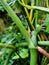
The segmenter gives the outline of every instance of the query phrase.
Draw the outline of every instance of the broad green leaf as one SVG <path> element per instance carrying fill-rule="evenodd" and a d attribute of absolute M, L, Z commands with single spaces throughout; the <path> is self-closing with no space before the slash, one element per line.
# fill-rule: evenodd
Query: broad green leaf
<path fill-rule="evenodd" d="M 23 48 L 22 47 L 19 51 L 19 56 L 20 54 L 21 58 L 25 58 L 28 57 L 28 50 Z M 16 53 L 16 56 L 13 57 L 13 59 L 19 59 L 19 57 Z"/>

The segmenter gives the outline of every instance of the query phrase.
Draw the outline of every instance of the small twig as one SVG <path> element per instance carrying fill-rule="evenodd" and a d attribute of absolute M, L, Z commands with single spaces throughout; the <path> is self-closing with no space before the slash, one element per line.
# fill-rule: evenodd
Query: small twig
<path fill-rule="evenodd" d="M 44 55 L 49 59 L 49 53 L 48 53 L 42 48 L 38 46 L 37 45 L 37 50 Z"/>
<path fill-rule="evenodd" d="M 42 32 L 40 33 L 42 41 L 46 40 L 45 39 L 43 35 L 45 33 Z"/>
<path fill-rule="evenodd" d="M 31 9 L 30 12 L 30 17 L 29 15 L 30 21 L 32 21 L 33 11 L 33 9 Z M 31 2 L 31 6 L 34 6 L 34 3 Z"/>

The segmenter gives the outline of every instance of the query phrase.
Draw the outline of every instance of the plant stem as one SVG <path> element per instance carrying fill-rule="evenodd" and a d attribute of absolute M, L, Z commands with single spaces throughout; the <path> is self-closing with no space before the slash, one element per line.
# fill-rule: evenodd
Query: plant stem
<path fill-rule="evenodd" d="M 24 9 L 28 19 L 29 21 L 29 13 L 27 8 L 25 6 Z M 28 25 L 28 31 L 30 35 L 30 29 Z M 25 0 L 22 0 L 22 3 L 25 4 L 24 1 Z"/>
<path fill-rule="evenodd" d="M 35 13 L 34 16 L 32 20 L 32 25 L 33 25 L 35 17 Z"/>
<path fill-rule="evenodd" d="M 27 42 L 22 42 L 20 43 L 16 43 L 16 45 L 14 46 L 10 44 L 8 44 L 0 43 L 0 47 L 9 48 L 15 50 L 16 50 L 17 47 L 24 47 L 28 46 Z"/>
<path fill-rule="evenodd" d="M 18 47 L 26 47 L 27 46 L 27 42 L 23 42 L 19 43 L 16 43 L 15 47 L 16 45 L 16 49 Z"/>
<path fill-rule="evenodd" d="M 7 44 L 0 43 L 0 47 L 10 48 L 11 49 L 16 50 L 15 46 Z"/>
<path fill-rule="evenodd" d="M 35 49 L 30 49 L 30 65 L 37 65 L 37 50 Z"/>
<path fill-rule="evenodd" d="M 40 33 L 42 40 L 43 42 L 44 40 L 44 36 L 41 34 Z"/>
<path fill-rule="evenodd" d="M 29 17 L 29 14 L 26 7 L 24 7 L 26 14 L 28 18 L 28 21 L 30 22 L 28 22 L 31 28 L 29 29 L 33 30 L 34 28 L 34 27 L 31 23 L 31 21 Z M 22 0 L 22 3 L 25 4 L 24 1 L 25 0 Z"/>
<path fill-rule="evenodd" d="M 0 47 L 4 48 L 2 47 L 7 48 L 11 49 L 16 50 L 17 47 L 24 47 L 28 46 L 27 42 L 22 42 L 20 43 L 16 43 L 16 45 L 14 46 L 10 44 L 8 44 L 0 43 Z"/>
<path fill-rule="evenodd" d="M 30 15 L 29 17 L 31 22 L 32 21 L 32 16 L 33 16 L 33 9 L 30 10 Z M 34 0 L 33 0 L 33 3 L 32 0 L 31 0 L 31 6 L 34 6 Z M 31 23 L 32 23 L 32 22 Z"/>
<path fill-rule="evenodd" d="M 29 21 L 29 23 L 33 31 L 35 29 L 33 25 L 32 27 L 32 21 L 31 23 L 30 19 L 28 19 Z M 24 4 L 23 4 L 19 1 L 21 0 L 18 0 L 21 5 L 24 6 L 26 5 Z M 38 36 L 38 37 L 41 42 L 41 39 L 39 35 Z"/>
<path fill-rule="evenodd" d="M 8 44 L 0 43 L 0 47 L 2 47 L 9 48 L 14 50 L 18 47 L 24 47 L 28 45 L 27 42 L 22 42 L 20 43 L 16 43 L 16 45 L 14 46 L 10 44 Z M 38 44 L 41 45 L 45 46 L 49 46 L 49 41 L 38 41 Z M 16 47 L 16 48 L 15 49 L 15 47 Z"/>
<path fill-rule="evenodd" d="M 38 11 L 36 9 L 35 16 L 35 27 L 38 23 Z M 38 5 L 38 0 L 35 0 L 35 3 L 37 7 Z M 41 41 L 40 35 L 39 34 L 37 35 L 39 40 Z"/>
<path fill-rule="evenodd" d="M 48 0 L 45 1 L 47 8 L 49 8 L 48 1 Z"/>
<path fill-rule="evenodd" d="M 18 0 L 21 5 L 29 9 L 34 9 L 42 11 L 49 13 L 49 8 L 42 7 L 38 6 L 31 6 L 23 4 Z"/>
<path fill-rule="evenodd" d="M 40 35 L 39 34 L 37 35 L 39 40 L 41 41 Z"/>
<path fill-rule="evenodd" d="M 30 56 L 31 54 L 30 59 L 30 65 L 36 65 L 37 63 L 37 56 L 38 52 L 37 54 L 37 49 L 30 49 Z M 33 33 L 32 31 L 32 37 L 31 38 L 33 43 L 36 48 L 38 44 L 37 45 L 37 41 L 36 37 L 40 30 L 41 30 L 41 26 L 39 24 L 38 26 L 37 24 L 36 29 Z"/>
<path fill-rule="evenodd" d="M 28 43 L 28 46 L 31 48 L 35 48 L 35 46 L 33 45 L 29 35 L 24 27 L 21 22 L 17 15 L 15 14 L 11 7 L 7 4 L 5 0 L 0 0 L 1 3 L 10 16 L 15 23 L 17 27 L 18 27 L 22 34 L 25 38 Z"/>
<path fill-rule="evenodd" d="M 35 27 L 38 23 L 38 11 L 36 9 L 36 11 L 35 15 L 36 13 L 35 18 Z M 36 6 L 38 6 L 38 0 L 35 0 Z"/>
<path fill-rule="evenodd" d="M 30 65 L 37 65 L 37 50 L 35 49 L 30 49 Z M 35 30 L 32 36 L 32 41 L 36 47 L 37 45 L 36 35 L 36 31 Z M 37 25 L 38 17 L 38 11 L 36 11 L 36 14 L 35 25 Z M 38 5 L 38 2 L 35 4 Z"/>
<path fill-rule="evenodd" d="M 44 55 L 49 59 L 49 53 L 48 53 L 42 48 L 38 46 L 37 45 L 37 50 Z"/>
<path fill-rule="evenodd" d="M 49 46 L 49 41 L 38 41 L 38 44 L 42 46 Z"/>
<path fill-rule="evenodd" d="M 29 14 L 28 11 L 26 7 L 24 7 L 27 17 L 29 18 Z M 24 0 L 22 0 L 23 5 L 24 4 Z"/>
<path fill-rule="evenodd" d="M 37 49 L 30 49 L 30 65 L 37 65 Z M 32 39 L 32 41 L 36 47 L 37 45 L 36 34 L 35 30 L 34 32 L 31 39 Z"/>

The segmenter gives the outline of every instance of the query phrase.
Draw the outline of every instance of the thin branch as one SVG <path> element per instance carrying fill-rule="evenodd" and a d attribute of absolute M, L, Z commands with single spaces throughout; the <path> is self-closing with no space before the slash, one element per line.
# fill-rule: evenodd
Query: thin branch
<path fill-rule="evenodd" d="M 24 7 L 27 17 L 29 18 L 29 13 L 26 7 Z M 24 1 L 25 0 L 22 0 L 22 3 L 25 4 Z"/>
<path fill-rule="evenodd" d="M 26 7 L 24 7 L 25 11 L 29 21 L 29 25 L 30 25 L 33 31 L 34 27 L 31 23 L 30 17 L 28 11 Z M 22 3 L 25 4 L 24 1 L 25 0 L 22 0 Z"/>
<path fill-rule="evenodd" d="M 30 21 L 32 21 L 32 16 L 33 16 L 33 9 L 30 10 L 30 15 L 29 18 L 30 18 Z M 34 3 L 31 3 L 31 6 L 34 6 Z M 31 22 L 32 23 L 32 22 Z"/>
<path fill-rule="evenodd" d="M 37 50 L 44 55 L 49 59 L 49 53 L 48 53 L 42 48 L 38 46 L 37 45 Z"/>

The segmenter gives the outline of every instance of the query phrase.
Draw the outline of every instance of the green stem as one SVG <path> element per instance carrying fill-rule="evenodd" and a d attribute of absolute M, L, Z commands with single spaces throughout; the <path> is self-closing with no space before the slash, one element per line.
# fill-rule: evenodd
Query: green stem
<path fill-rule="evenodd" d="M 20 0 L 18 0 L 21 5 L 27 7 L 29 10 L 29 8 L 32 9 L 29 7 L 32 7 L 21 3 Z M 31 21 L 30 23 L 32 30 L 35 29 L 34 26 L 33 27 Z M 41 40 L 40 36 L 38 35 L 39 40 Z M 33 1 L 34 0 L 32 0 L 32 1 Z M 34 6 L 33 5 L 33 7 L 34 7 Z"/>
<path fill-rule="evenodd" d="M 0 43 L 0 47 L 9 48 L 15 50 L 16 50 L 15 46 L 7 44 Z"/>
<path fill-rule="evenodd" d="M 31 30 L 35 29 L 34 28 L 34 27 L 31 23 L 30 16 L 29 18 L 29 13 L 26 7 L 24 7 L 28 20 L 28 23 Z M 22 3 L 25 4 L 24 1 L 25 0 L 22 0 Z"/>
<path fill-rule="evenodd" d="M 37 65 L 37 49 L 30 49 L 30 65 Z M 36 34 L 35 30 L 32 37 L 33 38 L 31 38 L 33 43 L 34 43 L 35 46 L 37 46 Z"/>
<path fill-rule="evenodd" d="M 19 43 L 16 43 L 15 47 L 16 45 L 16 49 L 18 47 L 26 47 L 27 46 L 27 42 L 23 42 Z"/>
<path fill-rule="evenodd" d="M 15 43 L 17 44 L 14 46 L 10 44 L 8 44 L 0 43 L 0 47 L 9 48 L 14 50 L 18 47 L 24 47 L 28 46 L 27 42 L 23 42 L 19 43 Z"/>
<path fill-rule="evenodd" d="M 37 56 L 38 52 L 37 54 L 37 49 L 30 49 L 30 65 L 37 65 Z M 32 34 L 32 38 L 31 38 L 33 43 L 36 48 L 37 44 L 38 46 L 37 41 L 36 37 L 39 32 L 40 32 L 41 28 L 41 26 L 39 25 L 37 25 L 36 29 Z"/>
<path fill-rule="evenodd" d="M 38 23 L 38 11 L 36 9 L 36 12 L 35 19 L 36 17 L 35 22 L 35 27 Z M 37 7 L 38 5 L 38 0 L 35 0 L 36 4 Z"/>
<path fill-rule="evenodd" d="M 29 17 L 32 24 L 32 19 L 33 13 L 33 9 L 31 9 L 30 12 L 30 16 Z M 34 6 L 34 0 L 31 0 L 31 6 Z"/>
<path fill-rule="evenodd" d="M 16 50 L 17 47 L 24 47 L 28 46 L 27 42 L 22 42 L 20 43 L 16 43 L 16 45 L 14 46 L 10 44 L 8 44 L 0 43 L 0 47 L 9 48 L 15 50 Z"/>
<path fill-rule="evenodd" d="M 30 49 L 30 65 L 37 65 L 37 50 L 35 49 Z"/>
<path fill-rule="evenodd" d="M 29 9 L 34 9 L 42 11 L 49 13 L 49 8 L 42 7 L 38 6 L 31 6 L 23 4 L 18 0 L 21 5 Z"/>
<path fill-rule="evenodd" d="M 17 15 L 15 14 L 11 7 L 7 4 L 5 0 L 0 0 L 1 3 L 10 16 L 14 22 L 15 22 L 17 27 L 18 27 L 22 34 L 25 38 L 28 43 L 28 46 L 31 48 L 35 48 L 33 44 L 32 43 L 31 39 L 30 39 L 29 35 L 24 27 L 21 22 Z"/>
<path fill-rule="evenodd" d="M 42 46 L 49 46 L 49 41 L 38 41 L 38 44 Z"/>

